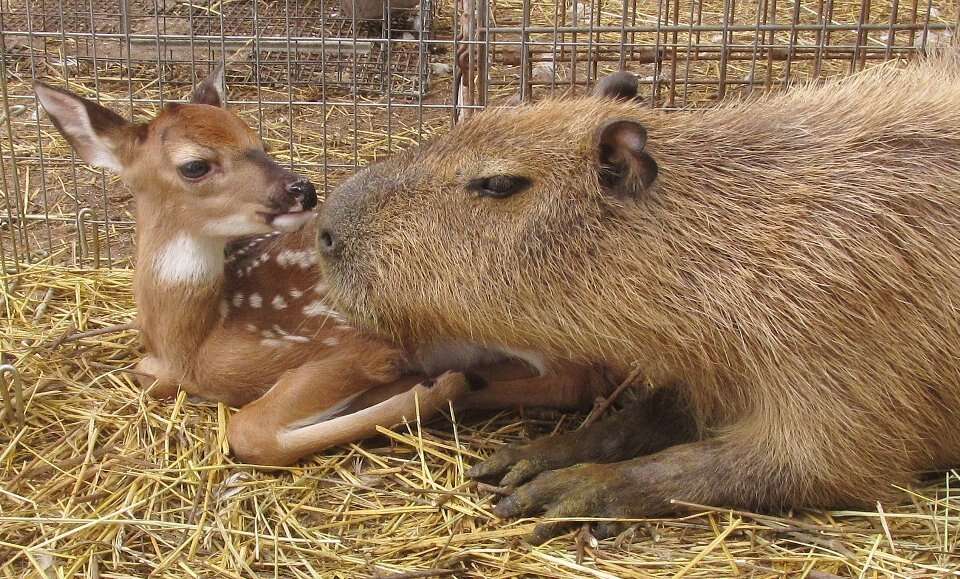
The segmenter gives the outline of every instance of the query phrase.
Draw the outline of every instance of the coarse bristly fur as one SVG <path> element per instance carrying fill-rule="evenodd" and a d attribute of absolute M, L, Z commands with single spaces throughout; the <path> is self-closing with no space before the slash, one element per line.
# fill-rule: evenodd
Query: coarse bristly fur
<path fill-rule="evenodd" d="M 796 87 L 784 93 L 695 112 L 670 114 L 597 98 L 546 102 L 527 108 L 481 113 L 443 138 L 372 167 L 346 183 L 328 200 L 321 226 L 338 244 L 323 263 L 335 302 L 360 323 L 402 341 L 419 342 L 429 335 L 523 348 L 562 358 L 606 362 L 623 369 L 637 363 L 654 383 L 677 386 L 705 440 L 664 450 L 658 459 L 607 471 L 656 496 L 610 511 L 601 500 L 565 503 L 556 515 L 637 515 L 669 510 L 668 498 L 761 508 L 844 505 L 878 500 L 922 470 L 960 463 L 960 81 L 960 55 L 954 50 L 910 65 L 886 64 L 836 82 Z M 618 119 L 646 128 L 645 153 L 657 163 L 656 180 L 625 195 L 605 186 L 598 157 L 598 131 Z M 527 177 L 530 188 L 502 198 L 476 193 L 470 184 L 495 175 Z M 533 501 L 534 489 L 514 501 Z M 621 488 L 607 480 L 607 495 Z"/>

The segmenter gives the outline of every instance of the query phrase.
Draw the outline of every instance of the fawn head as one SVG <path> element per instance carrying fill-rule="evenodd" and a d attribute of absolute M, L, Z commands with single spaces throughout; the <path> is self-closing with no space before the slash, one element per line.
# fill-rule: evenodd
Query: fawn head
<path fill-rule="evenodd" d="M 41 83 L 35 85 L 36 95 L 56 126 L 86 163 L 118 174 L 137 199 L 139 213 L 157 215 L 198 237 L 227 238 L 266 233 L 274 230 L 289 231 L 298 229 L 308 221 L 317 202 L 316 190 L 310 181 L 282 167 L 266 154 L 260 137 L 234 113 L 224 108 L 223 71 L 220 67 L 196 87 L 189 103 L 167 105 L 147 123 L 131 123 L 107 108 L 69 92 Z"/>

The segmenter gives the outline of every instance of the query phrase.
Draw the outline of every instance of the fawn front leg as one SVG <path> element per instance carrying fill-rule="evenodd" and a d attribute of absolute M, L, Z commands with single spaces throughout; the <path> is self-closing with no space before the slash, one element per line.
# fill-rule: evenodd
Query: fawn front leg
<path fill-rule="evenodd" d="M 347 443 L 377 435 L 377 425 L 387 427 L 418 417 L 428 418 L 468 390 L 468 383 L 462 374 L 447 373 L 434 381 L 423 381 L 419 378 L 390 373 L 372 373 L 363 371 L 351 355 L 312 361 L 283 375 L 266 394 L 244 407 L 231 418 L 228 430 L 228 438 L 233 453 L 244 462 L 265 466 L 284 466 L 335 445 Z M 371 404 L 355 411 L 357 401 L 368 398 Z"/>

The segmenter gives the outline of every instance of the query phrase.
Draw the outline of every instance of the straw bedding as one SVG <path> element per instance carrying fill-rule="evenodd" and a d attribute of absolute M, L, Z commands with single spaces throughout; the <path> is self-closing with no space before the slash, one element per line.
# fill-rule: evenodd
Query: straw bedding
<path fill-rule="evenodd" d="M 186 399 L 159 403 L 141 394 L 129 370 L 137 359 L 136 334 L 130 330 L 77 339 L 82 332 L 128 322 L 134 316 L 130 270 L 78 270 L 39 264 L 8 277 L 16 287 L 3 296 L 3 351 L 14 352 L 26 385 L 27 423 L 23 430 L 5 424 L 0 433 L 0 571 L 4 576 L 217 577 L 441 577 L 659 577 L 786 576 L 937 577 L 958 573 L 957 538 L 960 531 L 960 475 L 955 471 L 932 474 L 927 486 L 901 491 L 899 504 L 885 504 L 870 512 L 815 512 L 773 517 L 690 506 L 688 516 L 639 522 L 634 534 L 597 544 L 580 531 L 535 548 L 521 542 L 533 521 L 499 521 L 489 512 L 494 496 L 464 480 L 464 470 L 503 443 L 577 425 L 583 417 L 509 412 L 446 417 L 421 425 L 414 417 L 377 438 L 324 453 L 289 469 L 265 473 L 233 462 L 224 439 L 231 409 Z"/>
<path fill-rule="evenodd" d="M 463 478 L 466 468 L 505 443 L 577 427 L 584 416 L 530 411 L 452 415 L 422 425 L 413 416 L 374 439 L 331 450 L 286 470 L 258 471 L 232 461 L 224 433 L 232 409 L 184 398 L 160 402 L 142 395 L 131 369 L 138 358 L 137 334 L 126 325 L 133 317 L 128 224 L 101 226 L 98 247 L 111 250 L 114 269 L 81 269 L 61 263 L 93 264 L 88 255 L 77 260 L 72 211 L 93 201 L 115 220 L 129 220 L 129 195 L 113 186 L 108 202 L 95 199 L 102 181 L 82 170 L 75 190 L 70 167 L 49 168 L 45 191 L 40 191 L 36 166 L 25 162 L 20 172 L 27 209 L 68 217 L 64 222 L 33 222 L 26 230 L 34 264 L 12 268 L 10 238 L 4 239 L 7 268 L 0 286 L 0 351 L 23 375 L 27 406 L 25 427 L 19 428 L 6 417 L 0 423 L 0 575 L 7 577 L 491 577 L 936 577 L 959 575 L 960 477 L 956 471 L 932 473 L 920 487 L 900 490 L 899 501 L 864 512 L 802 512 L 777 517 L 688 505 L 686 516 L 639 521 L 632 533 L 597 543 L 583 528 L 536 548 L 520 540 L 533 526 L 532 520 L 498 521 L 489 511 L 496 497 Z M 342 106 L 294 109 L 263 107 L 264 135 L 280 159 L 290 158 L 319 183 L 333 186 L 347 171 L 321 171 L 324 152 L 328 163 L 367 162 L 442 129 L 449 121 L 449 111 L 393 110 L 389 137 L 382 109 Z M 48 126 L 40 133 L 21 110 L 8 145 L 24 158 L 42 142 L 48 157 L 70 158 L 65 147 Z M 128 82 L 107 74 L 100 77 L 101 99 L 123 105 Z M 21 61 L 8 70 L 11 94 L 28 94 L 29 68 Z M 138 97 L 152 94 L 150 70 L 137 71 L 132 85 Z M 451 93 L 450 79 L 437 78 L 427 103 L 443 102 Z M 834 17 L 847 22 L 854 4 L 836 1 Z M 493 101 L 509 99 L 517 86 L 508 84 L 493 89 Z M 510 79 L 516 70 L 495 66 L 490 78 Z M 266 99 L 286 99 L 283 87 L 263 91 Z M 619 7 L 605 2 L 604 19 L 619 15 Z M 247 106 L 241 113 L 255 124 L 259 111 Z M 533 18 L 550 22 L 551 11 L 534 10 Z M 513 2 L 498 3 L 500 13 L 517 10 Z M 702 75 L 716 74 L 715 63 L 703 63 Z M 295 100 L 317 98 L 305 92 L 294 92 Z M 748 73 L 741 62 L 730 66 L 739 74 Z M 847 65 L 827 63 L 832 73 Z M 251 98 L 239 88 L 231 96 Z"/>

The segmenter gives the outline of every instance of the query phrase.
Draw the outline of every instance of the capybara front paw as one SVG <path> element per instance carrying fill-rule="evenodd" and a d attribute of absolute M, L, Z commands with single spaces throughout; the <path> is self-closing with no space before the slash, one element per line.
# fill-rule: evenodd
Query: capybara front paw
<path fill-rule="evenodd" d="M 662 501 L 651 495 L 648 488 L 632 477 L 627 463 L 608 464 L 584 464 L 540 474 L 530 482 L 516 489 L 494 507 L 494 513 L 501 518 L 531 515 L 543 512 L 547 519 L 568 518 L 589 518 L 634 519 L 662 512 L 665 506 Z M 575 523 L 568 521 L 545 521 L 538 524 L 527 540 L 536 546 L 561 533 Z M 611 520 L 594 524 L 594 536 L 601 538 L 615 535 L 631 522 Z"/>
<path fill-rule="evenodd" d="M 525 444 L 513 444 L 499 450 L 491 457 L 469 470 L 466 476 L 476 479 L 488 479 L 500 476 L 500 485 L 511 487 L 525 483 L 542 472 L 588 462 L 606 463 L 634 456 L 630 447 L 624 443 L 626 439 L 620 429 L 608 428 L 614 421 L 604 421 L 579 430 L 542 437 Z"/>
<path fill-rule="evenodd" d="M 528 443 L 512 444 L 501 449 L 488 459 L 474 466 L 467 472 L 467 476 L 474 479 L 487 479 L 499 476 L 501 486 L 515 486 L 526 482 L 542 472 L 565 467 L 584 461 L 572 433 L 543 437 Z"/>

